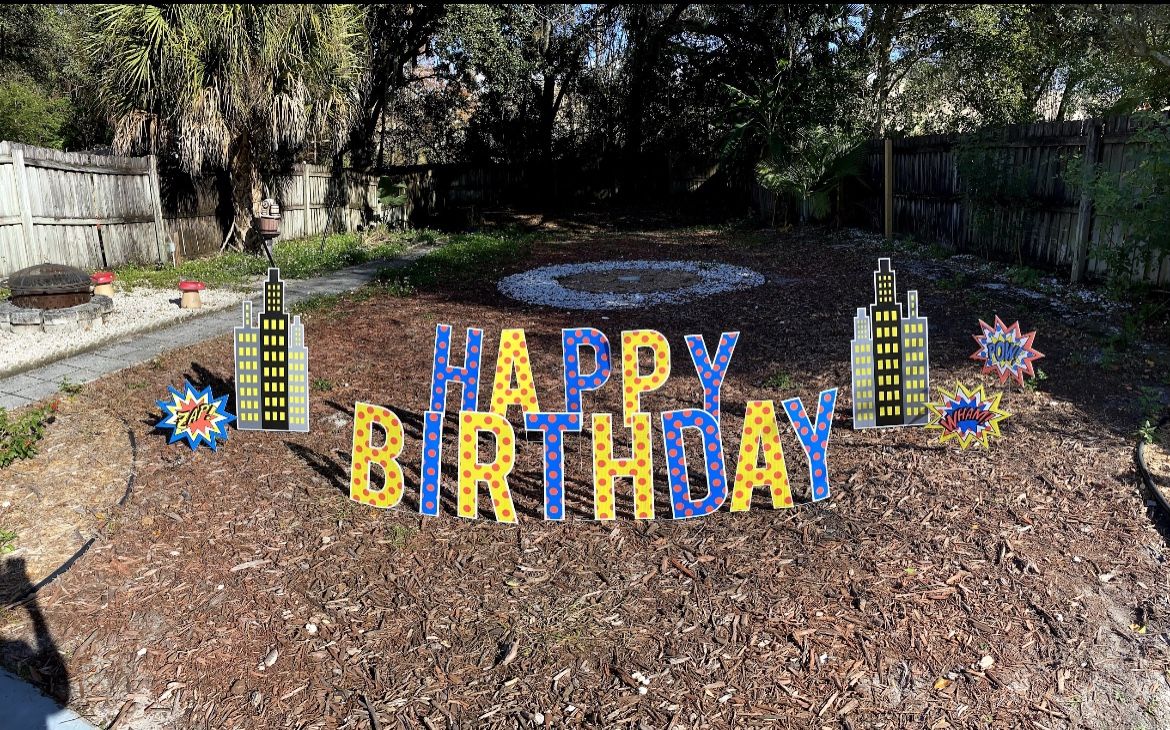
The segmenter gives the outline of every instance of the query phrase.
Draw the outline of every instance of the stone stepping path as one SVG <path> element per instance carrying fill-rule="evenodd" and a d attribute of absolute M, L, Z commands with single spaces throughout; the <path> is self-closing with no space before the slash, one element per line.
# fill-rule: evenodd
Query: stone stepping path
<path fill-rule="evenodd" d="M 9 377 L 0 378 L 0 407 L 11 410 L 30 405 L 55 395 L 65 380 L 72 384 L 86 384 L 117 371 L 148 361 L 165 352 L 229 333 L 240 322 L 240 308 L 231 307 L 157 330 L 122 338 L 89 351 L 73 355 Z M 358 288 L 373 280 L 380 269 L 403 267 L 432 250 L 434 246 L 424 246 L 411 249 L 399 257 L 391 260 L 376 260 L 311 279 L 286 281 L 286 307 L 313 296 L 341 294 Z M 257 307 L 261 295 L 259 289 L 252 303 Z"/>

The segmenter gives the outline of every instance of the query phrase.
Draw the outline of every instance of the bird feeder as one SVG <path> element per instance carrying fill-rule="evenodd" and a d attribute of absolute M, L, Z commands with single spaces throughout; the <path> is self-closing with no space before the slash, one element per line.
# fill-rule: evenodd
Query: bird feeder
<path fill-rule="evenodd" d="M 281 213 L 279 203 L 275 200 L 271 198 L 266 198 L 260 204 L 259 229 L 262 236 L 266 240 L 278 237 L 280 233 L 280 229 Z"/>
<path fill-rule="evenodd" d="M 181 296 L 180 307 L 184 309 L 198 309 L 202 307 L 201 297 L 200 292 L 206 288 L 205 283 L 198 281 L 185 280 L 179 282 L 179 288 L 181 292 Z"/>

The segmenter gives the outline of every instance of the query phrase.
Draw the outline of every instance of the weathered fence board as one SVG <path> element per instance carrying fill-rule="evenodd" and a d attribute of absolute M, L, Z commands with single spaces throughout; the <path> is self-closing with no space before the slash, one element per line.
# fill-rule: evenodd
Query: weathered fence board
<path fill-rule="evenodd" d="M 170 175 L 163 191 L 154 157 L 122 157 L 63 152 L 0 141 L 0 278 L 27 266 L 49 262 L 94 269 L 129 263 L 170 262 L 168 241 L 174 244 L 178 261 L 219 251 L 231 214 L 225 198 L 230 194 L 213 176 L 180 182 L 179 175 Z M 368 222 L 377 205 L 377 177 L 368 174 L 313 165 L 296 165 L 288 175 L 278 176 L 273 196 L 283 205 L 281 241 L 332 231 L 354 230 Z M 181 182 L 186 183 L 186 190 L 172 189 Z"/>

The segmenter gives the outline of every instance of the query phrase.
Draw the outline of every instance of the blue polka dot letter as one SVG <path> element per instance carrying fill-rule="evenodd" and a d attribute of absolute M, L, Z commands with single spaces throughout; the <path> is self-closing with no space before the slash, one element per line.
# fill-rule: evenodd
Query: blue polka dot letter
<path fill-rule="evenodd" d="M 371 507 L 387 509 L 400 503 L 415 468 L 399 466 L 418 447 L 418 510 L 433 517 L 443 512 L 471 520 L 490 515 L 499 523 L 517 523 L 524 515 L 558 522 L 574 519 L 615 520 L 621 515 L 649 521 L 659 512 L 678 520 L 705 517 L 728 505 L 728 512 L 749 512 L 757 488 L 766 488 L 773 509 L 791 509 L 799 502 L 819 502 L 830 498 L 828 451 L 838 390 L 821 390 L 809 406 L 798 396 L 781 401 L 749 400 L 744 409 L 723 410 L 721 400 L 741 333 L 724 331 L 713 341 L 698 333 L 682 337 L 696 376 L 684 391 L 664 389 L 671 376 L 672 355 L 667 335 L 652 329 L 624 330 L 616 352 L 604 332 L 588 326 L 560 330 L 561 357 L 542 360 L 522 328 L 504 328 L 496 344 L 488 342 L 483 330 L 471 326 L 457 342 L 452 324 L 436 325 L 431 373 L 421 418 L 364 401 L 355 405 L 350 498 Z M 790 481 L 782 440 L 784 435 L 800 444 L 810 479 Z M 541 409 L 538 386 L 564 391 L 564 410 Z M 738 429 L 739 443 L 730 463 L 724 447 L 724 429 Z M 529 489 L 536 470 L 519 466 L 539 451 L 541 489 Z M 599 399 L 621 408 L 621 412 L 589 412 Z M 489 343 L 496 357 L 494 370 L 481 368 Z M 459 408 L 448 411 L 449 395 L 457 388 Z M 483 376 L 490 380 L 491 393 L 478 397 Z M 654 459 L 657 451 L 665 468 L 656 473 Z M 782 411 L 793 431 L 782 429 Z M 485 489 L 491 505 L 479 499 Z"/>

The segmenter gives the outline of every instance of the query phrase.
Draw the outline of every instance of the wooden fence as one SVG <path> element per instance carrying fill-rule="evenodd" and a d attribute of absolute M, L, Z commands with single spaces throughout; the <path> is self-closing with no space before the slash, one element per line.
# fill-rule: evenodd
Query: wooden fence
<path fill-rule="evenodd" d="M 161 191 L 155 157 L 122 157 L 63 152 L 0 141 L 0 278 L 37 263 L 59 263 L 89 270 L 129 263 L 170 262 L 169 241 L 174 243 L 179 261 L 219 251 L 231 210 L 225 206 L 228 192 L 212 177 L 197 178 L 181 191 L 173 180 Z M 308 164 L 295 166 L 290 174 L 277 177 L 270 193 L 282 205 L 282 235 L 277 241 L 336 231 L 355 230 L 377 210 L 377 177 L 363 173 Z"/>
<path fill-rule="evenodd" d="M 1103 276 L 1107 264 L 1091 255 L 1093 250 L 1117 232 L 1111 223 L 1095 215 L 1085 182 L 1093 175 L 1093 164 L 1114 175 L 1131 169 L 1141 161 L 1141 151 L 1130 142 L 1137 125 L 1129 116 L 1111 118 L 1015 125 L 965 138 L 952 135 L 924 136 L 893 140 L 893 232 L 940 244 L 957 251 L 977 253 L 988 257 L 1067 271 L 1074 282 L 1084 275 Z M 880 141 L 870 145 L 868 159 L 869 225 L 881 231 L 884 157 Z M 1132 276 L 1162 285 L 1170 283 L 1170 257 L 1149 262 Z M 963 181 L 963 169 L 979 180 Z"/>
<path fill-rule="evenodd" d="M 297 163 L 289 174 L 276 176 L 268 192 L 280 205 L 282 214 L 281 233 L 274 243 L 327 232 L 351 231 L 368 222 L 371 215 L 377 210 L 377 176 L 350 170 L 335 172 L 328 166 Z M 222 188 L 212 176 L 195 180 L 192 188 L 164 196 L 164 219 L 168 234 L 175 241 L 180 260 L 206 255 L 218 251 L 225 235 L 221 201 L 231 192 Z M 393 222 L 402 216 L 398 211 L 382 211 Z"/>
<path fill-rule="evenodd" d="M 51 262 L 91 269 L 123 262 L 160 260 L 166 250 L 154 158 L 125 158 L 61 152 L 0 141 L 0 277 L 34 264 Z"/>

